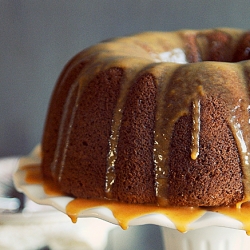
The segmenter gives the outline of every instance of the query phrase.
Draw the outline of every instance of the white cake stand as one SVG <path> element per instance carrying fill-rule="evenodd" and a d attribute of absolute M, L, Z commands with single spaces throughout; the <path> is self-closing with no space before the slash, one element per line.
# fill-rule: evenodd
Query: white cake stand
<path fill-rule="evenodd" d="M 12 175 L 20 165 L 19 157 L 6 157 L 0 159 L 0 249 L 22 250 L 33 249 L 40 249 L 47 248 L 53 250 L 83 249 L 86 250 L 103 250 L 107 244 L 108 235 L 111 230 L 119 227 L 104 220 L 100 220 L 93 217 L 84 218 L 80 220 L 75 224 L 71 222 L 70 218 L 52 206 L 46 205 L 40 205 L 34 202 L 25 195 L 21 197 L 15 190 L 12 184 Z M 20 200 L 22 200 L 22 206 L 20 206 Z M 13 190 L 12 194 L 8 191 Z M 12 197 L 16 195 L 19 198 Z"/>
<path fill-rule="evenodd" d="M 165 245 L 165 249 L 170 250 L 246 250 L 250 249 L 250 238 L 243 229 L 243 226 L 241 222 L 235 219 L 231 218 L 219 213 L 211 212 L 207 212 L 201 217 L 188 225 L 188 233 L 180 233 L 176 228 L 173 222 L 166 216 L 162 214 L 153 213 L 142 216 L 129 221 L 129 226 L 152 224 L 160 226 L 162 230 L 163 240 Z M 36 164 L 40 162 L 40 148 L 38 145 L 29 156 L 20 159 L 18 168 L 14 174 L 14 183 L 17 189 L 25 194 L 30 199 L 36 203 L 44 205 L 50 206 L 66 214 L 66 206 L 74 198 L 67 196 L 62 196 L 52 197 L 47 195 L 44 191 L 42 185 L 38 184 L 30 184 L 25 181 L 25 170 L 22 170 L 22 167 L 29 164 Z M 79 215 L 78 218 L 97 218 L 115 225 L 119 225 L 111 210 L 105 207 L 96 207 L 82 211 Z"/>

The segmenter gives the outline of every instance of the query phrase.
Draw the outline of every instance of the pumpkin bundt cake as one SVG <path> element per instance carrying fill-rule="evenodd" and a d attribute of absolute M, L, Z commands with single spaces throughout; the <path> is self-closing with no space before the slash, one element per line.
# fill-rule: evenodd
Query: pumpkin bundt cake
<path fill-rule="evenodd" d="M 250 138 L 249 113 L 250 95 L 250 32 L 234 29 L 223 28 L 210 30 L 183 30 L 175 32 L 149 32 L 105 41 L 84 50 L 71 59 L 62 72 L 53 93 L 47 116 L 42 143 L 42 169 L 44 178 L 53 179 L 66 194 L 82 198 L 115 200 L 127 203 L 142 203 L 179 206 L 219 206 L 236 204 L 249 197 L 250 177 L 249 162 Z"/>

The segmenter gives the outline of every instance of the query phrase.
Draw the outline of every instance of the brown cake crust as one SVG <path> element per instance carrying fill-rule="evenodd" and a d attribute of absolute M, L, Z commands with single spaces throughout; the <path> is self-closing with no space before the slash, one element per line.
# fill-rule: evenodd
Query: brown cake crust
<path fill-rule="evenodd" d="M 243 189 L 241 164 L 237 147 L 234 141 L 232 133 L 228 125 L 226 115 L 228 112 L 226 104 L 215 98 L 211 97 L 203 97 L 201 101 L 201 124 L 199 157 L 195 160 L 191 159 L 190 154 L 192 127 L 192 110 L 189 115 L 181 117 L 175 125 L 173 135 L 171 142 L 171 149 L 169 158 L 168 191 L 168 197 L 170 204 L 178 206 L 217 206 L 218 204 L 225 205 L 235 204 L 243 199 Z"/>
<path fill-rule="evenodd" d="M 250 63 L 249 59 L 250 33 L 233 29 L 187 30 L 166 33 L 162 32 L 146 33 L 105 41 L 80 52 L 67 64 L 60 77 L 53 93 L 49 109 L 42 142 L 42 170 L 45 178 L 49 178 L 58 183 L 66 194 L 82 198 L 107 199 L 130 203 L 143 203 L 180 206 L 222 206 L 234 204 L 250 197 L 250 128 L 249 124 L 250 90 Z"/>
<path fill-rule="evenodd" d="M 105 182 L 107 165 L 106 161 L 109 150 L 109 146 L 108 142 L 111 134 L 111 124 L 114 110 L 119 94 L 119 87 L 121 83 L 123 75 L 122 69 L 116 68 L 112 68 L 100 73 L 82 90 L 82 95 L 77 104 L 69 137 L 66 143 L 68 149 L 64 151 L 63 161 L 60 165 L 62 166 L 61 172 L 59 175 L 59 181 L 63 191 L 76 197 L 91 198 L 96 198 L 105 197 Z M 71 97 L 76 101 L 77 97 Z"/>
<path fill-rule="evenodd" d="M 247 33 L 243 34 L 238 44 L 234 55 L 233 62 L 237 62 L 245 60 L 249 60 L 250 58 L 250 32 L 245 32 Z"/>
<path fill-rule="evenodd" d="M 83 69 L 87 62 L 82 60 L 79 57 L 79 55 L 77 55 L 69 61 L 63 70 L 58 80 L 52 95 L 46 119 L 42 141 L 42 155 L 43 153 L 42 161 L 42 165 L 41 163 L 43 173 L 45 178 L 52 179 L 52 166 L 54 159 L 56 149 L 58 140 L 59 129 L 63 114 L 65 105 L 70 89 L 72 85 L 76 80 L 79 76 L 80 73 Z"/>
<path fill-rule="evenodd" d="M 118 200 L 130 203 L 156 203 L 155 190 L 155 180 L 153 155 L 154 137 L 154 132 L 156 101 L 156 96 L 157 90 L 154 78 L 151 74 L 145 74 L 138 79 L 131 89 L 130 93 L 128 95 L 123 114 L 117 149 L 117 158 L 115 166 L 115 182 L 112 191 L 112 196 Z"/>
<path fill-rule="evenodd" d="M 207 60 L 209 61 L 213 61 L 230 62 L 232 59 L 231 40 L 232 39 L 231 35 L 221 31 L 214 31 L 216 32 L 211 32 L 206 35 L 207 36 L 208 44 L 208 50 L 209 52 Z"/>

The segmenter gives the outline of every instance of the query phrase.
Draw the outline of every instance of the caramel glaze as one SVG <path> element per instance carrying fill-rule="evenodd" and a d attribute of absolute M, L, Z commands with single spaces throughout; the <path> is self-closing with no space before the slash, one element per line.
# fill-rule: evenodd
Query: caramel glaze
<path fill-rule="evenodd" d="M 249 74 L 249 33 L 239 30 L 227 29 L 198 31 L 190 30 L 164 33 L 144 33 L 133 36 L 109 40 L 89 48 L 75 56 L 66 66 L 59 79 L 51 100 L 42 145 L 42 167 L 45 178 L 53 179 L 60 185 L 62 190 L 76 197 L 89 198 L 100 198 L 132 203 L 149 203 L 164 206 L 169 204 L 187 206 L 212 206 L 238 204 L 249 200 L 250 191 L 249 148 Z M 229 130 L 239 156 L 236 174 L 229 177 L 239 181 L 239 187 L 235 192 L 236 198 L 230 198 L 232 190 L 221 191 L 220 198 L 209 193 L 209 202 L 203 202 L 200 195 L 189 194 L 182 190 L 178 195 L 185 198 L 181 199 L 170 198 L 172 190 L 169 184 L 176 178 L 181 181 L 178 174 L 173 173 L 170 160 L 173 131 L 177 123 L 192 114 L 191 142 L 189 149 L 190 162 L 198 162 L 201 157 L 201 137 L 204 124 L 204 103 L 217 103 L 219 99 L 224 111 L 222 122 Z M 96 137 L 77 140 L 79 127 L 83 126 L 84 112 L 95 113 L 97 120 L 88 121 L 81 131 L 92 130 Z M 136 177 L 123 170 L 124 164 L 122 158 L 127 162 L 125 167 L 139 171 L 141 176 L 137 181 L 143 182 L 147 180 L 147 185 L 140 190 L 131 180 Z M 122 146 L 127 137 L 133 138 L 133 133 L 139 133 L 143 140 L 139 143 L 135 139 Z M 144 155 L 147 160 L 147 172 L 143 172 L 138 165 Z M 98 145 L 91 154 L 84 154 L 84 148 L 93 143 Z M 86 163 L 88 167 L 75 170 L 71 164 L 72 160 L 78 165 Z M 97 122 L 103 129 L 101 135 L 92 125 Z M 85 178 L 84 182 L 66 177 L 74 174 L 80 178 Z M 95 104 L 97 93 L 101 93 L 100 104 Z M 147 147 L 142 151 L 135 149 L 141 144 Z M 96 156 L 104 159 L 101 165 L 96 161 Z M 149 135 L 143 127 L 153 128 Z M 137 105 L 138 109 L 132 110 L 130 103 Z M 145 106 L 147 100 L 142 98 L 148 95 L 150 103 Z M 127 119 L 129 113 L 134 115 L 135 119 Z M 101 143 L 100 137 L 105 137 L 105 143 Z M 117 182 L 125 177 L 127 181 Z M 103 113 L 109 120 L 102 118 Z M 216 185 L 207 189 L 215 189 Z M 192 200 L 190 204 L 184 200 Z M 147 176 L 153 176 L 153 180 Z M 99 105 L 100 109 L 95 108 Z"/>
<path fill-rule="evenodd" d="M 153 205 L 132 204 L 116 202 L 116 201 L 92 199 L 82 199 L 78 198 L 73 200 L 67 205 L 66 210 L 67 215 L 71 218 L 72 222 L 76 223 L 79 215 L 85 210 L 96 207 L 106 207 L 110 209 L 122 229 L 127 229 L 130 221 L 141 216 L 154 213 L 165 215 L 171 220 L 180 232 L 185 232 L 189 230 L 189 224 L 190 224 L 202 216 L 207 211 L 218 212 L 240 221 L 243 223 L 243 228 L 249 235 L 250 231 L 249 215 L 250 213 L 250 202 L 244 203 L 240 209 L 235 207 L 212 207 L 208 208 L 200 207 L 177 207 L 169 206 L 161 207 Z M 25 171 L 26 176 L 25 181 L 29 184 L 42 184 L 45 192 L 49 197 L 61 196 L 65 195 L 61 191 L 59 186 L 54 182 L 51 182 L 51 180 L 43 178 L 41 171 L 41 164 L 33 164 L 31 165 L 23 166 L 22 171 Z"/>

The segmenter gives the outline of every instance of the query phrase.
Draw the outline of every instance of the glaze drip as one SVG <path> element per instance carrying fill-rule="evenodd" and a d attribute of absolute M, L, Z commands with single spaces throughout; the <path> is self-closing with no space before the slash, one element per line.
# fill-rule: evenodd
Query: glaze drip
<path fill-rule="evenodd" d="M 109 151 L 107 161 L 107 170 L 106 174 L 105 191 L 107 198 L 112 198 L 112 187 L 115 181 L 115 164 L 117 157 L 117 146 L 119 138 L 119 133 L 122 117 L 123 112 L 127 94 L 133 82 L 132 80 L 134 76 L 134 73 L 130 72 L 130 75 L 126 73 L 126 79 L 123 79 L 123 83 L 121 85 L 120 96 L 119 96 L 112 121 L 111 131 L 111 135 L 109 141 Z"/>
<path fill-rule="evenodd" d="M 193 101 L 193 116 L 192 114 L 193 122 L 192 138 L 191 153 L 191 158 L 194 160 L 196 160 L 199 154 L 199 145 L 200 127 L 200 100 L 197 100 Z"/>
<path fill-rule="evenodd" d="M 55 179 L 56 178 L 60 183 L 61 176 L 64 166 L 63 162 L 63 158 L 60 157 L 61 151 L 61 147 L 65 147 L 64 152 L 66 151 L 68 144 L 67 142 L 70 135 L 70 131 L 71 125 L 69 126 L 69 130 L 68 128 L 66 132 L 65 129 L 69 116 L 72 114 L 70 110 L 70 106 L 72 105 L 72 101 L 74 105 L 75 103 L 74 102 L 72 97 L 76 94 L 76 92 L 78 89 L 78 84 L 73 84 L 71 88 L 70 87 L 69 95 L 64 106 L 65 111 L 62 116 L 61 124 L 59 129 L 59 133 L 58 140 L 55 152 L 53 161 L 51 167 L 52 172 Z M 65 140 L 64 142 L 66 136 L 66 144 L 64 144 Z M 75 105 L 74 106 L 74 111 L 76 106 Z M 73 115 L 71 116 L 73 117 L 75 116 Z M 70 125 L 72 122 L 71 120 Z M 72 112 L 74 113 L 75 111 Z"/>

